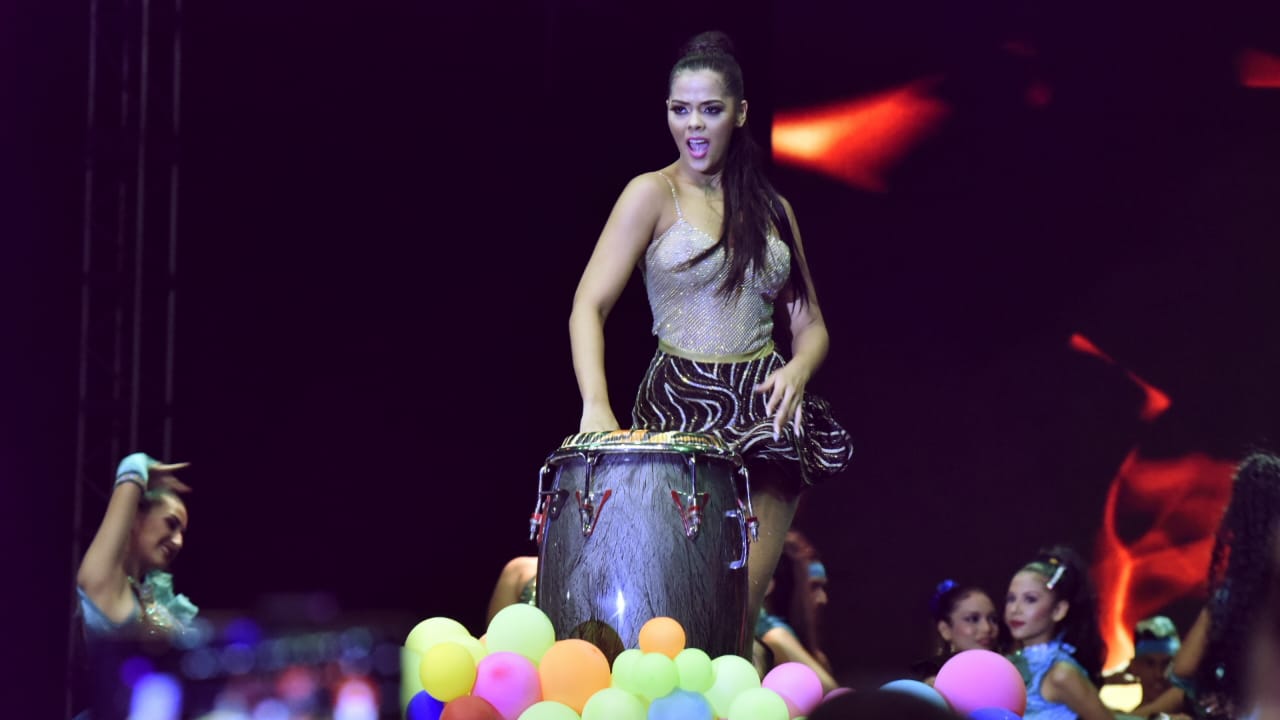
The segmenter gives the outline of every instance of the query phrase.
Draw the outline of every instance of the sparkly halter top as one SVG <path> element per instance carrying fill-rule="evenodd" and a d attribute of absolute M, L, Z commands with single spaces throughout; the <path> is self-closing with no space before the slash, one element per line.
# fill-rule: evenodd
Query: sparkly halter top
<path fill-rule="evenodd" d="M 790 267 L 790 249 L 772 232 L 767 239 L 764 272 L 749 267 L 735 294 L 725 296 L 718 291 L 729 271 L 725 252 L 717 253 L 688 268 L 681 266 L 716 243 L 717 239 L 689 223 L 682 214 L 675 185 L 665 174 L 659 173 L 670 187 L 677 217 L 675 223 L 650 244 L 645 253 L 643 269 L 646 288 L 654 320 L 653 331 L 665 352 L 696 360 L 721 361 L 745 360 L 771 350 L 774 300 L 788 279 Z"/>

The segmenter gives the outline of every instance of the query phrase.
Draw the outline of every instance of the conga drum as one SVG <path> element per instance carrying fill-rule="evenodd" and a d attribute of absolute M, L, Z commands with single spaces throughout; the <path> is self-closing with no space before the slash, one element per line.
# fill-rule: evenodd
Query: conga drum
<path fill-rule="evenodd" d="M 622 430 L 573 435 L 549 456 L 540 473 L 538 502 L 531 520 L 531 533 L 539 543 L 537 604 L 553 622 L 558 639 L 581 638 L 595 643 L 611 660 L 624 649 L 637 647 L 640 627 L 657 615 L 675 618 L 685 629 L 687 646 L 702 649 L 714 657 L 724 654 L 749 655 L 753 618 L 747 618 L 749 536 L 756 528 L 751 511 L 749 481 L 741 458 L 720 440 L 707 434 Z"/>

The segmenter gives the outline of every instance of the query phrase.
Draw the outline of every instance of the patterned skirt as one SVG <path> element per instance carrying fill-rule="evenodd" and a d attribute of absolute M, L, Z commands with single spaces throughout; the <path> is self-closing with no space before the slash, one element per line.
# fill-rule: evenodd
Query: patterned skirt
<path fill-rule="evenodd" d="M 711 434 L 732 446 L 750 464 L 760 461 L 769 461 L 797 469 L 800 479 L 807 484 L 813 484 L 841 471 L 849 464 L 853 451 L 850 435 L 833 419 L 827 401 L 806 392 L 802 401 L 801 433 L 797 436 L 790 421 L 784 423 L 778 440 L 773 438 L 773 417 L 766 413 L 767 394 L 753 392 L 753 388 L 786 362 L 777 351 L 758 359 L 741 362 L 707 362 L 688 359 L 657 350 L 638 392 L 632 413 L 633 427 L 659 431 L 675 430 Z"/>

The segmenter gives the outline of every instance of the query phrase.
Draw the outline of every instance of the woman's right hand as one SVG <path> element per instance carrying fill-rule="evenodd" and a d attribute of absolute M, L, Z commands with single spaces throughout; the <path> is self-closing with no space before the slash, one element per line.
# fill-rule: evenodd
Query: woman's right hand
<path fill-rule="evenodd" d="M 611 431 L 620 429 L 620 426 L 609 406 L 602 404 L 588 404 L 584 406 L 580 423 L 579 432 Z"/>
<path fill-rule="evenodd" d="M 178 479 L 173 473 L 188 468 L 190 463 L 155 463 L 148 466 L 148 490 L 165 490 L 177 493 L 187 493 L 191 491 L 190 487 Z"/>

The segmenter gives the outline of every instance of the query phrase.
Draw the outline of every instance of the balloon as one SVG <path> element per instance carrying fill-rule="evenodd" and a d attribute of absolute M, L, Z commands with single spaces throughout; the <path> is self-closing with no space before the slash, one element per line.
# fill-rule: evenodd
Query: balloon
<path fill-rule="evenodd" d="M 669 617 L 656 617 L 649 620 L 642 625 L 638 635 L 638 643 L 641 650 L 646 653 L 660 653 L 672 659 L 685 648 L 686 634 L 679 622 Z"/>
<path fill-rule="evenodd" d="M 541 690 L 538 670 L 534 663 L 523 655 L 511 652 L 497 652 L 488 655 L 477 665 L 477 675 L 471 694 L 487 701 L 495 708 L 504 720 L 517 720 L 524 710 L 541 700 Z"/>
<path fill-rule="evenodd" d="M 400 671 L 401 675 L 400 690 L 400 707 L 405 709 L 414 696 L 423 690 L 419 672 L 421 661 L 421 654 L 405 647 L 400 647 Z"/>
<path fill-rule="evenodd" d="M 666 696 L 672 692 L 676 687 L 678 679 L 677 669 L 673 660 L 665 654 L 654 652 L 645 652 L 636 663 L 635 670 L 636 682 L 640 695 L 649 701 Z"/>
<path fill-rule="evenodd" d="M 939 691 L 923 682 L 911 679 L 899 679 L 880 686 L 882 690 L 912 695 L 944 709 L 950 709 L 948 702 Z"/>
<path fill-rule="evenodd" d="M 561 703 L 552 701 L 541 701 L 531 706 L 520 715 L 518 720 L 581 720 L 580 715 L 569 707 Z"/>
<path fill-rule="evenodd" d="M 450 618 L 444 617 L 432 617 L 419 623 L 411 630 L 404 643 L 405 647 L 416 652 L 420 655 L 424 655 L 430 647 L 441 641 L 462 637 L 470 637 L 470 632 L 460 623 Z"/>
<path fill-rule="evenodd" d="M 586 702 L 582 714 L 582 720 L 645 720 L 646 714 L 645 703 L 631 693 L 615 688 L 604 688 L 593 694 Z"/>
<path fill-rule="evenodd" d="M 424 689 L 436 699 L 447 702 L 470 692 L 476 678 L 476 664 L 470 652 L 463 646 L 451 641 L 443 641 L 433 646 L 424 654 L 419 669 L 419 676 Z"/>
<path fill-rule="evenodd" d="M 969 713 L 970 720 L 1021 720 L 1020 716 L 1007 709 L 998 707 L 991 708 L 980 708 Z"/>
<path fill-rule="evenodd" d="M 786 662 L 776 666 L 768 672 L 762 682 L 762 687 L 772 690 L 782 697 L 786 704 L 791 718 L 808 715 L 823 700 L 823 689 L 821 681 L 815 671 L 805 664 L 797 662 Z"/>
<path fill-rule="evenodd" d="M 935 678 L 934 687 L 950 704 L 957 712 L 967 715 L 975 710 L 998 707 L 1006 709 L 1020 716 L 1026 711 L 1026 687 L 1020 673 L 1011 662 L 998 653 L 981 649 L 973 649 L 958 653 L 945 662 Z"/>
<path fill-rule="evenodd" d="M 531 605 L 518 603 L 506 607 L 499 611 L 489 623 L 484 646 L 491 652 L 509 651 L 518 653 L 538 664 L 541 660 L 543 655 L 555 641 L 555 630 L 549 618 L 539 609 Z"/>
<path fill-rule="evenodd" d="M 700 693 L 683 690 L 676 690 L 668 696 L 655 700 L 649 706 L 647 720 L 713 720 L 713 713 L 710 703 Z"/>
<path fill-rule="evenodd" d="M 790 716 L 785 701 L 775 692 L 766 688 L 760 687 L 744 690 L 734 700 L 727 716 L 728 720 L 788 720 Z"/>
<path fill-rule="evenodd" d="M 543 699 L 560 702 L 581 713 L 588 699 L 598 691 L 609 687 L 611 682 L 609 663 L 602 651 L 590 642 L 578 639 L 566 639 L 554 643 L 543 655 L 539 668 Z M 490 631 L 490 643 L 494 637 Z"/>
<path fill-rule="evenodd" d="M 405 714 L 405 720 L 438 720 L 445 704 L 433 697 L 423 690 L 419 690 L 406 705 Z"/>
<path fill-rule="evenodd" d="M 674 660 L 677 669 L 678 679 L 678 685 L 681 689 L 698 693 L 704 692 L 712 686 L 713 676 L 711 658 L 703 650 L 695 648 L 688 648 L 678 653 Z"/>
<path fill-rule="evenodd" d="M 760 678 L 750 661 L 735 655 L 723 655 L 712 660 L 713 680 L 712 686 L 704 693 L 717 717 L 729 717 L 729 712 L 736 697 L 746 690 L 760 688 Z"/>
<path fill-rule="evenodd" d="M 853 692 L 852 688 L 842 687 L 838 687 L 833 689 L 823 697 L 822 702 L 826 702 L 843 695 L 849 694 Z"/>
<path fill-rule="evenodd" d="M 441 715 L 439 720 L 502 720 L 502 717 L 495 708 L 483 699 L 470 695 L 463 695 L 447 703 Z"/>
<path fill-rule="evenodd" d="M 612 673 L 611 686 L 636 694 L 640 694 L 637 672 L 638 662 L 644 655 L 643 651 L 634 648 L 625 650 L 614 659 Z"/>

